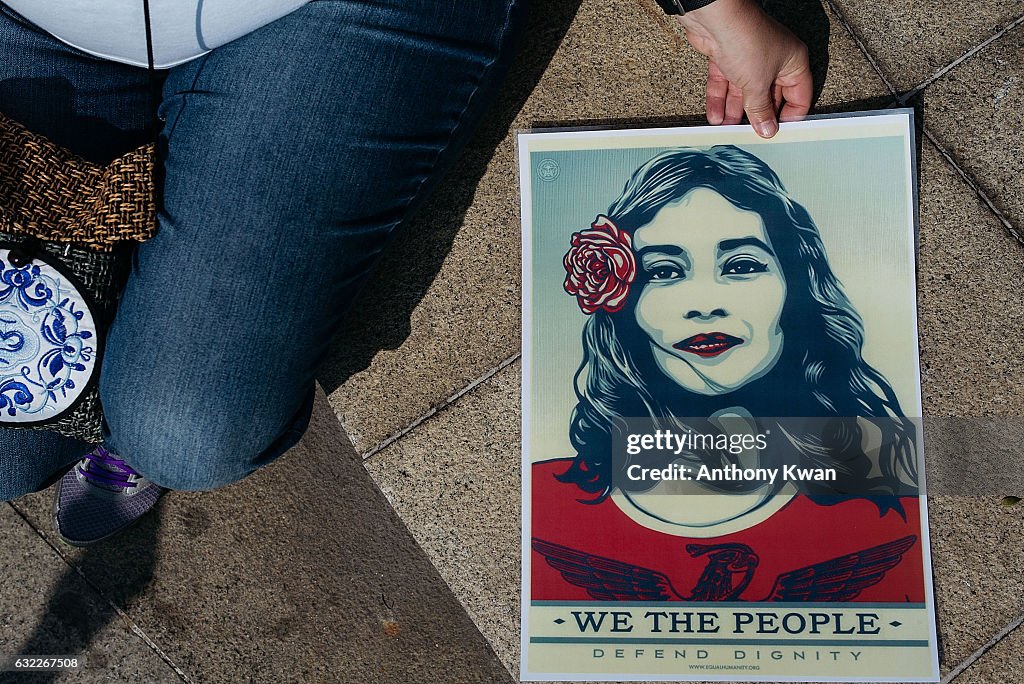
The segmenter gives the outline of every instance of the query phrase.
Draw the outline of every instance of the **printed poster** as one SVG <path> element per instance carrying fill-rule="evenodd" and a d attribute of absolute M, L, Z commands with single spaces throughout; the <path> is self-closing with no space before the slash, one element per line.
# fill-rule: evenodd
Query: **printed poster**
<path fill-rule="evenodd" d="M 524 256 L 522 678 L 526 680 L 705 681 L 939 681 L 924 484 L 915 292 L 915 176 L 912 110 L 889 110 L 860 116 L 830 117 L 787 124 L 772 141 L 761 140 L 747 126 L 530 132 L 519 135 Z"/>

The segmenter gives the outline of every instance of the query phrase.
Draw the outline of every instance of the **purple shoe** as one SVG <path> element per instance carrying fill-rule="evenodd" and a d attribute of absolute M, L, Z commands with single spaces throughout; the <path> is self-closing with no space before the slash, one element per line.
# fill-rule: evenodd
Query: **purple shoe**
<path fill-rule="evenodd" d="M 73 546 L 84 546 L 107 538 L 127 527 L 152 508 L 165 490 L 144 478 L 133 470 L 121 459 L 100 445 L 95 448 L 62 477 L 58 484 L 54 508 L 54 525 L 60 538 Z"/>

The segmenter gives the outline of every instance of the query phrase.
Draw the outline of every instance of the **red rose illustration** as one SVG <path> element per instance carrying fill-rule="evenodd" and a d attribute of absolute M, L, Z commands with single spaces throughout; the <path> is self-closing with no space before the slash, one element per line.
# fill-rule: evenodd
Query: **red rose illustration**
<path fill-rule="evenodd" d="M 571 247 L 562 260 L 567 273 L 564 285 L 566 292 L 577 297 L 578 304 L 582 311 L 589 315 L 600 309 L 613 313 L 621 309 L 628 294 L 630 285 L 636 277 L 636 263 L 630 235 L 616 227 L 608 217 L 599 215 L 590 228 L 574 233 L 571 238 Z"/>

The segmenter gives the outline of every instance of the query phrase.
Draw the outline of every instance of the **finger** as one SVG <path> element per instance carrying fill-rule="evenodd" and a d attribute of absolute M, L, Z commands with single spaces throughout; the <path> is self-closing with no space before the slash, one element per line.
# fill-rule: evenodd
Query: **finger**
<path fill-rule="evenodd" d="M 775 111 L 779 111 L 783 104 L 782 87 L 780 84 L 776 83 L 772 85 L 772 96 L 773 108 Z"/>
<path fill-rule="evenodd" d="M 714 63 L 710 61 L 707 85 L 706 109 L 708 122 L 713 125 L 722 124 L 725 117 L 726 101 L 729 85 L 728 81 Z"/>
<path fill-rule="evenodd" d="M 793 121 L 803 119 L 809 111 L 813 95 L 813 80 L 810 70 L 806 69 L 796 75 L 793 81 L 783 84 L 782 93 L 785 103 L 780 114 L 780 120 L 785 121 Z"/>
<path fill-rule="evenodd" d="M 743 91 L 733 84 L 730 84 L 728 94 L 726 99 L 724 124 L 740 124 L 744 111 L 743 102 Z"/>
<path fill-rule="evenodd" d="M 744 99 L 743 106 L 749 121 L 758 135 L 764 138 L 772 138 L 779 128 L 776 119 L 776 111 L 773 104 L 768 87 L 764 87 L 749 91 Z"/>

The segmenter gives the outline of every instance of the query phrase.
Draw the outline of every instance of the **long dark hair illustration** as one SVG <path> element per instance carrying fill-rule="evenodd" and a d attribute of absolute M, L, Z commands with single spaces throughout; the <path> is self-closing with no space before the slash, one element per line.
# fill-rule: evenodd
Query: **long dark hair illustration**
<path fill-rule="evenodd" d="M 577 456 L 559 479 L 578 486 L 586 503 L 600 503 L 614 491 L 611 426 L 622 417 L 649 417 L 659 424 L 678 425 L 681 417 L 712 416 L 723 409 L 741 407 L 748 416 L 787 416 L 828 419 L 827 427 L 803 434 L 787 432 L 802 467 L 834 467 L 839 479 L 825 488 L 813 482 L 798 482 L 799 491 L 824 506 L 852 498 L 868 498 L 884 513 L 892 508 L 902 515 L 898 495 L 917 493 L 916 427 L 904 415 L 890 382 L 863 358 L 864 326 L 830 266 L 819 232 L 808 211 L 791 197 L 774 171 L 756 156 L 734 146 L 716 146 L 707 150 L 684 148 L 658 154 L 634 172 L 620 196 L 591 227 L 574 234 L 564 262 L 568 275 L 564 286 L 588 316 L 582 335 L 583 358 L 575 377 L 576 405 L 570 421 L 569 437 Z M 673 293 L 697 271 L 684 250 L 650 243 L 663 222 L 656 220 L 661 211 L 697 198 L 715 210 L 719 205 L 744 212 L 740 219 L 760 221 L 766 240 L 744 237 L 714 241 L 715 278 L 748 287 L 758 278 L 779 301 L 775 315 L 766 304 L 736 304 L 770 323 L 747 325 L 754 332 L 746 335 L 726 327 L 736 313 L 715 301 L 689 303 Z M 875 419 L 881 445 L 870 457 L 862 447 L 865 437 L 860 418 Z M 699 324 L 704 331 L 678 340 L 668 328 Z M 709 485 L 725 492 L 748 492 L 749 483 L 726 482 Z M 710 467 L 722 467 L 729 455 L 700 453 Z M 675 307 L 669 315 L 650 313 L 654 298 Z M 701 225 L 675 226 L 695 239 L 705 239 Z M 734 346 L 732 361 L 719 363 Z"/>

